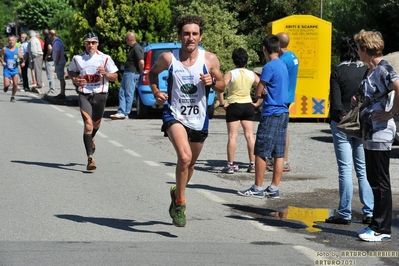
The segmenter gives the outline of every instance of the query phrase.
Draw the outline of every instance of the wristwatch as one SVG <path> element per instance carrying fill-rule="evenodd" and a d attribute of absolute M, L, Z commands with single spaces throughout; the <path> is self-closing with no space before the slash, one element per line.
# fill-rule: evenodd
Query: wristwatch
<path fill-rule="evenodd" d="M 217 79 L 213 77 L 212 80 L 212 85 L 210 86 L 215 86 L 217 81 L 215 80 Z"/>

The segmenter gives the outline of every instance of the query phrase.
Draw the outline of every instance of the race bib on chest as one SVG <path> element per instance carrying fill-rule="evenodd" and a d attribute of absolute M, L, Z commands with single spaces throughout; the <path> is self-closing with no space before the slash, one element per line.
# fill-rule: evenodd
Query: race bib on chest
<path fill-rule="evenodd" d="M 81 70 L 81 78 L 86 80 L 86 87 L 90 87 L 97 86 L 101 85 L 101 76 L 98 72 L 97 68 L 95 67 L 88 67 Z"/>
<path fill-rule="evenodd" d="M 11 69 L 12 68 L 16 68 L 17 66 L 17 61 L 12 59 L 8 59 L 7 62 L 7 67 Z"/>

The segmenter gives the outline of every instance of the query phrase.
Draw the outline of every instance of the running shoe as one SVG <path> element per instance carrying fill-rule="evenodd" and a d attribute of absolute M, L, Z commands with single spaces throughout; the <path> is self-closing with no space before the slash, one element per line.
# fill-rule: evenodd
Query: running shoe
<path fill-rule="evenodd" d="M 175 198 L 176 185 L 173 185 L 170 189 L 171 203 L 169 209 L 169 213 L 171 218 L 173 219 L 173 211 L 175 207 L 176 197 Z"/>
<path fill-rule="evenodd" d="M 249 173 L 255 173 L 255 165 L 253 164 L 249 164 L 249 165 L 246 172 Z"/>
<path fill-rule="evenodd" d="M 175 204 L 174 208 L 172 210 L 173 218 L 173 224 L 178 227 L 184 227 L 186 224 L 186 204 L 182 203 L 184 204 Z"/>
<path fill-rule="evenodd" d="M 123 114 L 121 113 L 118 113 L 110 115 L 111 119 L 114 120 L 124 119 L 127 117 Z"/>
<path fill-rule="evenodd" d="M 94 170 L 96 169 L 95 162 L 93 158 L 88 158 L 87 169 L 87 170 L 91 171 L 89 170 Z"/>
<path fill-rule="evenodd" d="M 227 166 L 222 169 L 222 173 L 230 174 L 234 174 L 234 166 L 227 165 Z"/>
<path fill-rule="evenodd" d="M 272 188 L 269 185 L 265 190 L 264 192 L 266 195 L 267 196 L 270 198 L 279 198 L 279 191 L 278 189 L 274 191 L 270 189 Z"/>
<path fill-rule="evenodd" d="M 391 235 L 389 234 L 384 234 L 378 233 L 369 228 L 368 227 L 365 233 L 359 234 L 359 238 L 364 241 L 373 242 L 390 241 L 391 239 Z"/>
<path fill-rule="evenodd" d="M 238 194 L 242 196 L 250 196 L 260 198 L 264 198 L 265 194 L 265 191 L 263 189 L 259 190 L 255 188 L 255 185 L 254 185 L 249 188 L 245 190 L 237 191 Z"/>
<path fill-rule="evenodd" d="M 13 95 L 10 99 L 10 103 L 11 102 L 15 103 L 15 97 Z"/>
<path fill-rule="evenodd" d="M 360 229 L 359 229 L 356 231 L 358 235 L 365 233 L 368 229 L 369 231 L 369 227 L 364 228 Z"/>
<path fill-rule="evenodd" d="M 283 172 L 289 172 L 291 170 L 290 167 L 289 163 L 288 162 L 284 162 L 284 165 Z M 275 165 L 267 165 L 267 170 L 271 172 L 273 172 L 274 166 Z"/>
<path fill-rule="evenodd" d="M 289 172 L 291 170 L 290 167 L 289 163 L 288 162 L 284 162 L 284 165 L 283 172 Z"/>

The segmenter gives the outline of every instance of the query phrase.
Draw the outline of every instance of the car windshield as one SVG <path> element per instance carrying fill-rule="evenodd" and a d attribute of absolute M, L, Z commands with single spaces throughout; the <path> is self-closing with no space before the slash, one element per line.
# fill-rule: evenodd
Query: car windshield
<path fill-rule="evenodd" d="M 173 50 L 175 49 L 152 49 L 152 55 L 151 62 L 151 66 L 154 65 L 160 55 L 164 52 L 168 52 Z"/>

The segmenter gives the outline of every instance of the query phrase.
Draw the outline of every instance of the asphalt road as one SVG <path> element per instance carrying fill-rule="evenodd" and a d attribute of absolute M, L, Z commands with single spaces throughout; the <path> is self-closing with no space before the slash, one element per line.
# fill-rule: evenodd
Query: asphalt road
<path fill-rule="evenodd" d="M 247 160 L 243 135 L 239 139 L 236 160 L 241 166 L 239 173 L 227 175 L 220 172 L 225 163 L 227 135 L 222 113 L 211 121 L 210 133 L 187 191 L 187 228 L 174 227 L 168 214 L 169 188 L 174 181 L 175 153 L 170 143 L 160 132 L 161 120 L 157 114 L 145 120 L 129 119 L 114 122 L 108 118 L 116 108 L 108 108 L 96 140 L 97 146 L 95 157 L 98 168 L 93 174 L 85 170 L 86 159 L 82 139 L 83 126 L 77 106 L 57 105 L 43 99 L 40 94 L 19 92 L 16 103 L 9 103 L 9 93 L 0 92 L 1 137 L 0 143 L 0 266 L 65 265 L 326 265 L 333 263 L 343 265 L 398 265 L 399 205 L 399 150 L 396 146 L 392 153 L 391 166 L 392 186 L 394 195 L 394 213 L 392 241 L 384 243 L 368 243 L 357 240 L 355 230 L 362 228 L 356 183 L 353 204 L 353 220 L 350 226 L 326 224 L 322 221 L 330 215 L 338 205 L 337 170 L 328 124 L 290 122 L 289 129 L 291 136 L 290 161 L 292 171 L 284 174 L 280 188 L 281 198 L 273 200 L 241 197 L 235 191 L 252 186 L 254 176 L 245 172 Z M 265 173 L 265 186 L 270 181 L 272 173 Z M 287 217 L 281 220 L 274 216 L 283 212 Z"/>

